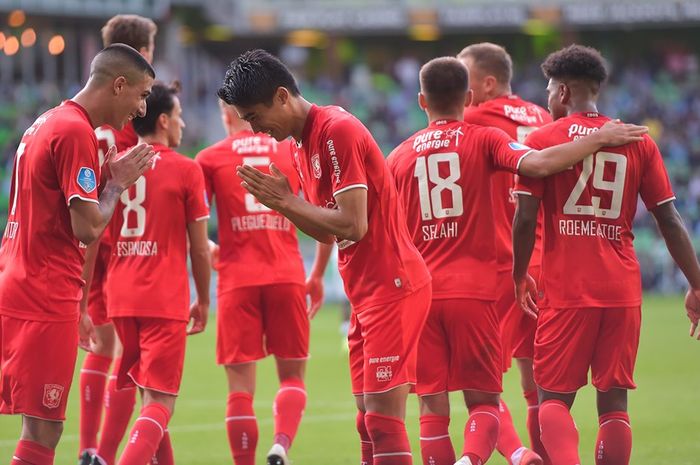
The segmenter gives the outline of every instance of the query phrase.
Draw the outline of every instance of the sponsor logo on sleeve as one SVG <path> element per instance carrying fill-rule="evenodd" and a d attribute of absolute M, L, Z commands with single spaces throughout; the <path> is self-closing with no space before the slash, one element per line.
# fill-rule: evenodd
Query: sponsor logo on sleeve
<path fill-rule="evenodd" d="M 508 145 L 511 150 L 522 151 L 529 150 L 527 151 L 532 150 L 531 148 L 523 144 L 518 143 L 513 141 L 508 144 Z"/>
<path fill-rule="evenodd" d="M 55 384 L 44 384 L 44 392 L 42 404 L 47 408 L 52 409 L 58 408 L 60 404 L 64 390 L 63 386 Z"/>
<path fill-rule="evenodd" d="M 97 182 L 95 172 L 91 168 L 85 167 L 81 167 L 78 172 L 77 179 L 78 184 L 86 193 L 90 193 L 95 190 L 97 186 Z"/>
<path fill-rule="evenodd" d="M 317 179 L 320 179 L 322 175 L 322 171 L 321 167 L 320 158 L 319 154 L 314 154 L 311 158 L 311 163 L 314 177 Z"/>

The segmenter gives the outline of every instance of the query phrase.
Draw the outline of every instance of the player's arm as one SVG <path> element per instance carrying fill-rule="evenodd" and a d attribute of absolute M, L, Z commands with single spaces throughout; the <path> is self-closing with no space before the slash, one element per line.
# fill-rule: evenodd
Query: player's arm
<path fill-rule="evenodd" d="M 190 317 L 192 324 L 187 334 L 196 334 L 205 330 L 207 322 L 210 302 L 209 295 L 209 290 L 211 274 L 210 248 L 207 233 L 207 220 L 189 222 L 187 226 L 190 247 L 189 251 L 192 269 L 193 278 L 197 294 L 197 298 L 190 307 Z"/>
<path fill-rule="evenodd" d="M 84 283 L 82 295 L 79 305 L 80 314 L 79 319 L 79 347 L 87 351 L 92 351 L 91 343 L 96 342 L 95 332 L 94 327 L 87 312 L 89 300 L 89 296 L 100 241 L 95 241 L 86 248 L 82 276 Z"/>
<path fill-rule="evenodd" d="M 574 141 L 550 147 L 540 150 L 533 150 L 521 159 L 518 169 L 518 173 L 529 177 L 538 178 L 545 177 L 562 171 L 576 164 L 603 147 L 619 146 L 634 142 L 643 141 L 643 135 L 648 132 L 648 127 L 621 123 L 617 119 L 606 123 L 598 131 Z"/>
<path fill-rule="evenodd" d="M 534 280 L 528 273 L 529 264 L 536 238 L 537 217 L 540 204 L 540 198 L 530 195 L 519 194 L 512 230 L 513 256 L 513 277 L 515 285 L 516 301 L 528 316 L 536 318 L 538 310 L 534 301 L 534 296 L 536 292 L 536 286 Z"/>
<path fill-rule="evenodd" d="M 271 163 L 269 175 L 262 172 L 251 166 L 243 165 L 237 168 L 238 174 L 243 180 L 242 185 L 264 205 L 281 213 L 294 223 L 298 228 L 318 241 L 329 244 L 334 241 L 334 236 L 343 240 L 360 241 L 367 232 L 368 225 L 367 210 L 367 190 L 361 186 L 340 193 L 335 196 L 336 208 L 332 209 L 319 207 L 312 204 L 294 194 L 285 175 Z"/>
<path fill-rule="evenodd" d="M 700 319 L 700 266 L 689 235 L 681 217 L 672 201 L 661 204 L 650 211 L 655 219 L 659 230 L 665 241 L 668 251 L 688 281 L 691 288 L 686 297 L 686 309 L 691 320 L 690 336 L 694 336 Z M 700 338 L 700 333 L 696 336 Z"/>
<path fill-rule="evenodd" d="M 310 299 L 310 304 L 307 310 L 308 315 L 311 320 L 322 306 L 324 298 L 324 292 L 323 277 L 328 264 L 331 253 L 334 245 L 317 242 L 316 253 L 313 265 L 309 276 L 306 282 L 306 292 Z"/>
<path fill-rule="evenodd" d="M 69 209 L 71 218 L 71 224 L 74 236 L 83 243 L 89 245 L 98 239 L 109 222 L 122 192 L 136 181 L 150 165 L 154 153 L 151 146 L 146 144 L 140 144 L 132 149 L 120 159 L 116 160 L 116 149 L 113 145 L 107 155 L 107 161 L 111 175 L 99 197 L 98 202 L 88 201 L 76 197 L 71 200 Z"/>

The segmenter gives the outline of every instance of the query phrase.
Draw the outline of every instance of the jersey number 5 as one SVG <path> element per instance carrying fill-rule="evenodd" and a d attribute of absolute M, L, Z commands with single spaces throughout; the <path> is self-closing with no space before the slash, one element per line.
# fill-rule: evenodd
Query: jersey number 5
<path fill-rule="evenodd" d="M 421 219 L 428 220 L 439 218 L 456 217 L 463 214 L 463 203 L 462 188 L 456 183 L 461 177 L 458 153 L 452 152 L 447 153 L 439 153 L 417 158 L 414 173 L 418 181 L 421 212 Z M 451 207 L 444 207 L 442 194 L 445 190 L 449 191 L 451 198 Z M 441 176 L 439 170 L 440 163 L 447 163 L 449 173 L 446 178 Z M 429 188 L 429 181 L 435 187 Z"/>
<path fill-rule="evenodd" d="M 257 201 L 254 195 L 246 192 L 244 198 L 246 210 L 249 213 L 259 213 L 271 211 L 271 209 Z M 261 156 L 259 157 L 244 157 L 242 160 L 242 164 L 254 167 L 262 166 L 266 167 L 270 165 L 270 158 Z"/>
<path fill-rule="evenodd" d="M 627 158 L 620 154 L 605 152 L 599 152 L 584 158 L 583 163 L 583 169 L 576 183 L 563 208 L 563 213 L 569 215 L 591 215 L 611 219 L 617 219 L 620 215 L 626 175 Z M 601 196 L 591 195 L 591 205 L 579 205 L 578 201 L 586 189 L 590 176 L 594 175 L 592 185 L 595 189 L 612 192 L 610 208 L 601 208 Z M 608 163 L 614 164 L 614 177 L 610 180 L 604 180 L 605 168 Z"/>

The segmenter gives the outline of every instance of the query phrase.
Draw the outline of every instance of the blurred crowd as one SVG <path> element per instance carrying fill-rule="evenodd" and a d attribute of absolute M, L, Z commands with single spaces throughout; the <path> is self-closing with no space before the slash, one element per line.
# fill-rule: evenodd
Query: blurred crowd
<path fill-rule="evenodd" d="M 692 53 L 672 52 L 642 59 L 619 57 L 610 60 L 611 78 L 603 90 L 599 108 L 603 114 L 650 126 L 650 133 L 661 149 L 677 198 L 676 204 L 698 246 L 700 237 L 700 73 L 698 57 Z M 320 104 L 338 104 L 351 111 L 366 124 L 386 154 L 402 141 L 425 124 L 425 117 L 417 105 L 419 60 L 406 54 L 372 68 L 363 59 L 344 65 L 341 72 L 328 66 L 328 71 L 307 72 L 306 54 L 295 52 L 285 58 L 284 50 L 281 58 L 291 62 L 298 75 L 302 91 L 307 98 Z M 35 87 L 19 83 L 9 88 L 0 87 L 0 147 L 0 215 L 5 216 L 14 151 L 21 135 L 39 113 L 72 94 L 74 89 L 60 89 L 48 82 Z M 675 292 L 683 288 L 684 282 L 660 241 L 651 217 L 640 202 L 635 229 L 637 250 L 642 267 L 644 288 L 662 292 Z M 201 85 L 195 88 L 194 98 L 182 97 L 187 127 L 182 151 L 191 155 L 223 134 L 218 128 L 218 115 L 213 88 L 210 93 L 201 91 Z M 513 91 L 522 97 L 546 107 L 545 83 L 537 61 L 516 64 Z M 224 66 L 222 62 L 220 69 L 222 77 Z M 303 247 L 310 252 L 314 247 Z"/>

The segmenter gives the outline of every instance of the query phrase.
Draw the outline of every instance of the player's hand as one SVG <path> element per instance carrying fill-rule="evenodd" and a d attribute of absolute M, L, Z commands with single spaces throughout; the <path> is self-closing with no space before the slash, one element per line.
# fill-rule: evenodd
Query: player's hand
<path fill-rule="evenodd" d="M 82 312 L 81 310 L 78 324 L 79 340 L 79 347 L 84 350 L 88 352 L 92 352 L 92 344 L 96 344 L 96 336 L 94 326 L 87 312 Z"/>
<path fill-rule="evenodd" d="M 150 167 L 155 154 L 151 145 L 143 143 L 130 149 L 126 154 L 121 157 L 117 158 L 116 147 L 112 146 L 107 153 L 106 158 L 112 181 L 116 183 L 124 189 L 130 186 Z"/>
<path fill-rule="evenodd" d="M 691 323 L 690 328 L 690 337 L 694 337 L 700 340 L 700 332 L 698 329 L 700 318 L 700 289 L 690 289 L 687 293 L 685 299 L 685 306 L 688 317 Z"/>
<path fill-rule="evenodd" d="M 533 319 L 537 319 L 539 310 L 535 302 L 537 291 L 537 286 L 535 280 L 527 273 L 523 278 L 519 278 L 514 279 L 515 286 L 516 302 L 527 315 Z"/>
<path fill-rule="evenodd" d="M 649 127 L 632 124 L 622 123 L 618 118 L 607 122 L 601 127 L 597 133 L 597 136 L 600 137 L 602 146 L 618 146 L 643 140 L 642 136 L 648 133 Z"/>
<path fill-rule="evenodd" d="M 313 319 L 323 304 L 324 298 L 324 285 L 322 276 L 318 276 L 310 275 L 306 282 L 306 293 L 309 297 L 310 303 L 307 308 L 307 312 L 309 319 Z"/>
<path fill-rule="evenodd" d="M 258 201 L 269 208 L 279 211 L 283 208 L 289 198 L 294 195 L 289 183 L 288 179 L 274 164 L 270 164 L 270 175 L 266 174 L 251 166 L 243 165 L 237 167 L 237 174 L 244 181 L 240 184 L 252 194 L 255 196 Z"/>
<path fill-rule="evenodd" d="M 195 300 L 190 307 L 190 327 L 187 331 L 187 335 L 192 335 L 200 333 L 204 331 L 207 325 L 209 310 L 209 303 L 200 303 L 199 300 Z"/>
<path fill-rule="evenodd" d="M 211 259 L 211 265 L 213 270 L 218 270 L 219 262 L 220 250 L 220 246 L 213 241 L 208 240 Z"/>

